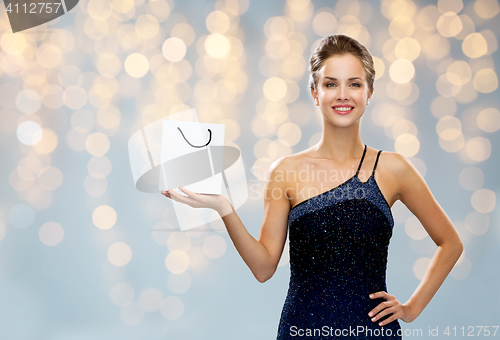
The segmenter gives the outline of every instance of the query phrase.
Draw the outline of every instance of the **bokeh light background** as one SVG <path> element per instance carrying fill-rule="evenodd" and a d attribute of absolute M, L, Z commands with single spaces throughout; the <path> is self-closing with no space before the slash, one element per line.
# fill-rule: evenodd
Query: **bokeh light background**
<path fill-rule="evenodd" d="M 497 0 L 384 1 L 314 1 L 304 0 L 268 1 L 80 0 L 75 10 L 45 25 L 12 35 L 3 5 L 0 17 L 0 129 L 1 133 L 0 280 L 0 327 L 3 339 L 274 339 L 289 281 L 288 246 L 272 279 L 260 285 L 240 257 L 226 232 L 209 225 L 187 232 L 177 231 L 171 202 L 163 196 L 135 191 L 127 151 L 127 139 L 140 127 L 175 112 L 195 107 L 201 121 L 226 124 L 226 143 L 239 147 L 247 170 L 250 198 L 238 212 L 249 232 L 257 239 L 263 216 L 263 175 L 275 159 L 303 150 L 320 140 L 321 116 L 310 99 L 307 72 L 308 57 L 322 37 L 336 32 L 350 35 L 366 45 L 374 57 L 377 71 L 374 95 L 360 124 L 363 141 L 371 147 L 405 154 L 419 170 L 464 240 L 465 252 L 433 300 L 413 324 L 400 323 L 404 329 L 456 327 L 460 337 L 461 326 L 499 326 L 500 240 L 498 225 L 500 103 L 498 85 L 500 7 Z M 387 284 L 389 292 L 405 303 L 416 288 L 436 248 L 422 226 L 400 201 L 392 207 L 396 223 L 390 247 Z"/>

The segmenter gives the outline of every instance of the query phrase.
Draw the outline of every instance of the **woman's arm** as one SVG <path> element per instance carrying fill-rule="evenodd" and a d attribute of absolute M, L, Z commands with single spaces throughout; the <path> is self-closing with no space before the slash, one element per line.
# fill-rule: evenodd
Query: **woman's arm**
<path fill-rule="evenodd" d="M 435 199 L 422 176 L 420 174 L 406 157 L 399 155 L 401 166 L 397 168 L 398 172 L 397 178 L 400 190 L 396 198 L 401 200 L 410 211 L 416 216 L 437 246 L 437 249 L 425 274 L 422 280 L 412 295 L 406 303 L 414 319 L 423 311 L 444 281 L 454 266 L 463 251 L 463 244 L 458 233 L 449 218 Z"/>
<path fill-rule="evenodd" d="M 438 247 L 422 280 L 412 295 L 399 311 L 395 307 L 393 311 L 398 311 L 383 322 L 384 325 L 398 318 L 406 322 L 412 322 L 418 317 L 431 300 L 450 272 L 463 251 L 463 244 L 455 228 L 449 218 L 435 199 L 424 179 L 408 159 L 404 156 L 397 153 L 386 153 L 387 158 L 392 158 L 385 164 L 391 164 L 391 171 L 397 183 L 397 192 L 395 200 L 399 199 L 418 219 Z M 372 311 L 374 315 L 384 307 L 379 305 Z M 389 307 L 385 314 L 377 315 L 377 320 L 382 316 L 391 312 Z M 383 294 L 377 293 L 373 297 L 384 297 Z M 382 304 L 390 305 L 390 303 L 383 302 Z"/>
<path fill-rule="evenodd" d="M 284 164 L 288 161 L 282 158 L 271 165 L 269 180 L 266 182 L 264 202 L 264 217 L 258 241 L 249 233 L 228 200 L 223 195 L 200 195 L 189 191 L 183 188 L 179 188 L 189 197 L 182 196 L 174 191 L 170 191 L 170 197 L 181 203 L 185 203 L 193 207 L 207 207 L 212 208 L 218 212 L 224 223 L 231 239 L 235 247 L 242 258 L 258 281 L 262 283 L 268 280 L 275 272 L 284 248 L 287 235 L 287 226 L 290 203 L 285 194 L 288 185 L 281 175 L 285 172 Z"/>
<path fill-rule="evenodd" d="M 237 250 L 242 258 L 259 282 L 263 283 L 273 276 L 275 272 L 284 248 L 287 235 L 287 229 L 288 215 L 290 208 L 290 204 L 288 199 L 285 194 L 287 188 L 287 184 L 282 175 L 285 170 L 284 164 L 288 161 L 283 158 L 274 163 L 271 167 L 269 177 L 264 192 L 264 216 L 258 240 L 257 240 L 249 233 L 232 207 L 232 212 L 226 215 L 221 214 L 227 230 Z M 226 200 L 226 207 L 231 204 Z"/>

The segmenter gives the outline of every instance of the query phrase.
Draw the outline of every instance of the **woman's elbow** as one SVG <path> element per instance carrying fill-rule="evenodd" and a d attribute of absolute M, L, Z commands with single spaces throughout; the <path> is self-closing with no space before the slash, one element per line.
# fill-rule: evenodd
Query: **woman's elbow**
<path fill-rule="evenodd" d="M 254 274 L 255 278 L 261 283 L 263 283 L 270 279 L 274 274 L 275 273 L 275 269 L 274 271 L 267 272 L 256 274 Z"/>

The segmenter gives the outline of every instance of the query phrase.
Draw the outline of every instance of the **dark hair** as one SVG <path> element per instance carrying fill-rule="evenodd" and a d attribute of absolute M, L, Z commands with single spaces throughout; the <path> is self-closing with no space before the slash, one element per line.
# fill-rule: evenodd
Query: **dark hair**
<path fill-rule="evenodd" d="M 309 75 L 309 84 L 311 89 L 316 93 L 317 77 L 316 72 L 322 67 L 325 60 L 333 56 L 339 56 L 347 54 L 351 54 L 359 59 L 362 64 L 365 71 L 369 92 L 370 94 L 373 90 L 373 85 L 375 77 L 375 70 L 372 56 L 366 48 L 354 38 L 341 34 L 336 35 L 331 35 L 322 39 L 319 45 L 311 56 L 310 58 Z"/>

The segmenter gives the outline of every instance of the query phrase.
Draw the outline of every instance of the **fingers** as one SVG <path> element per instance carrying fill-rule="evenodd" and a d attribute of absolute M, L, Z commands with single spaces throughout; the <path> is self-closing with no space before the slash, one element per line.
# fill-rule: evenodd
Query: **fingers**
<path fill-rule="evenodd" d="M 186 196 L 182 195 L 178 193 L 174 190 L 168 190 L 168 193 L 170 193 L 170 198 L 174 199 L 174 200 L 179 202 L 181 203 L 185 203 L 187 204 L 190 200 L 190 198 Z"/>
<path fill-rule="evenodd" d="M 196 194 L 183 187 L 179 187 L 179 189 L 183 192 L 189 197 L 191 198 L 191 197 L 195 195 Z"/>
<path fill-rule="evenodd" d="M 384 291 L 378 291 L 380 292 L 373 293 L 369 295 L 369 298 L 373 298 L 371 299 L 378 298 L 385 298 L 389 296 L 389 294 Z"/>
<path fill-rule="evenodd" d="M 380 322 L 379 325 L 381 326 L 386 325 L 391 322 L 397 319 L 396 315 L 394 314 L 392 315 L 388 318 L 385 320 Z"/>
<path fill-rule="evenodd" d="M 389 307 L 391 308 L 386 308 L 384 309 L 375 316 L 370 319 L 372 320 L 370 321 L 375 322 L 380 319 L 387 315 L 392 313 L 393 315 L 389 316 L 391 317 L 394 316 L 397 311 L 397 308 L 395 307 Z M 387 323 L 387 318 L 386 320 L 380 321 L 379 324 L 381 326 L 386 323 Z"/>
<path fill-rule="evenodd" d="M 384 320 L 379 322 L 379 325 L 382 326 L 387 324 L 397 319 L 397 315 L 401 310 L 402 307 L 398 300 L 393 296 L 384 291 L 380 291 L 369 295 L 370 299 L 383 298 L 387 300 L 378 305 L 367 314 L 371 317 L 371 321 L 375 322 L 385 316 L 392 313 L 393 314 Z"/>

